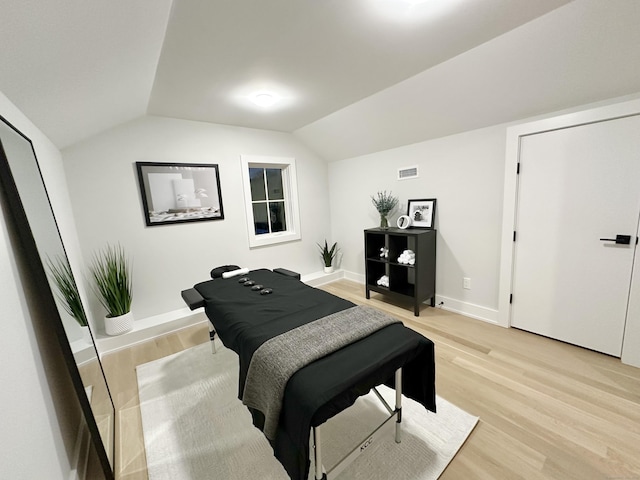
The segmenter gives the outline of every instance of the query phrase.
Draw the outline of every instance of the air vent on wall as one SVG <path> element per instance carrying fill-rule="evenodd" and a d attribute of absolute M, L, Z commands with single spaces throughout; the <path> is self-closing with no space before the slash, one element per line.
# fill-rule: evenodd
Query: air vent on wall
<path fill-rule="evenodd" d="M 412 166 L 410 167 L 405 167 L 398 169 L 398 180 L 403 180 L 407 179 L 416 178 L 418 177 L 418 166 Z"/>

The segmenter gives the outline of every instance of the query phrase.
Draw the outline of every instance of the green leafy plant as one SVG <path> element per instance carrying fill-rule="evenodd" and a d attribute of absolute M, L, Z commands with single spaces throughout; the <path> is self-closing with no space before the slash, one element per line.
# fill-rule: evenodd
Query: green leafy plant
<path fill-rule="evenodd" d="M 86 314 L 82 304 L 77 285 L 74 278 L 71 268 L 67 260 L 57 256 L 55 261 L 47 257 L 47 266 L 49 270 L 57 289 L 56 293 L 62 304 L 66 312 L 77 321 L 79 325 L 83 327 L 88 325 Z"/>
<path fill-rule="evenodd" d="M 373 203 L 380 215 L 380 226 L 383 230 L 388 228 L 388 222 L 387 217 L 392 210 L 397 206 L 398 202 L 398 198 L 391 195 L 390 191 L 388 195 L 386 191 L 378 192 L 376 197 L 371 197 Z"/>
<path fill-rule="evenodd" d="M 130 262 L 127 258 L 123 248 L 120 245 L 116 246 L 107 245 L 104 249 L 95 254 L 90 269 L 96 284 L 95 291 L 97 297 L 100 302 L 107 311 L 107 317 L 115 317 L 123 315 L 130 311 L 132 299 L 132 278 Z"/>
<path fill-rule="evenodd" d="M 398 198 L 391 195 L 390 191 L 388 195 L 386 190 L 382 192 L 378 192 L 376 197 L 372 196 L 372 202 L 381 216 L 386 216 L 397 206 L 398 202 Z"/>
<path fill-rule="evenodd" d="M 337 248 L 337 242 L 333 244 L 333 245 L 330 249 L 326 240 L 325 239 L 324 246 L 317 244 L 320 249 L 323 258 L 324 264 L 327 267 L 333 266 L 332 265 L 333 260 L 337 254 L 338 249 Z"/>

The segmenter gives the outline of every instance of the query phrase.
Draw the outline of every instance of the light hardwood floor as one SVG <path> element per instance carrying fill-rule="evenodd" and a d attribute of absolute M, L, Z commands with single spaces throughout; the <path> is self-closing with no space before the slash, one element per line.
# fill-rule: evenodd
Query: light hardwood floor
<path fill-rule="evenodd" d="M 369 301 L 364 298 L 364 286 L 341 279 L 322 288 L 357 304 L 366 303 L 384 310 L 402 319 L 405 324 L 433 340 L 436 346 L 437 391 L 439 395 L 480 418 L 479 424 L 442 476 L 442 480 L 463 479 L 566 479 L 587 480 L 640 479 L 640 369 L 624 365 L 617 359 L 514 329 L 505 329 L 439 309 L 424 306 L 419 317 L 414 317 L 410 305 L 396 304 L 375 293 Z M 104 364 L 118 413 L 116 432 L 117 480 L 147 479 L 135 373 L 135 366 L 208 341 L 208 329 L 204 323 L 105 357 Z"/>

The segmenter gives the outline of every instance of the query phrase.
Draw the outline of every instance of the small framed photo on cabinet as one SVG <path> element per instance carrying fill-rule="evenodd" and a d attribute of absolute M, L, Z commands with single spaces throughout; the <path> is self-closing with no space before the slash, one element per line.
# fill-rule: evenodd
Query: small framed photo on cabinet
<path fill-rule="evenodd" d="M 411 220 L 411 226 L 415 228 L 425 228 L 429 229 L 433 228 L 436 208 L 436 199 L 413 199 L 408 201 L 408 209 L 407 214 Z"/>

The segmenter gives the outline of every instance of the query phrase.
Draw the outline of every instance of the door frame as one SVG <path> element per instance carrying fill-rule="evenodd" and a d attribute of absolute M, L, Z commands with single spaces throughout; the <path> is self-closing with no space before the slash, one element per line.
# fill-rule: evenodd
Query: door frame
<path fill-rule="evenodd" d="M 515 247 L 513 239 L 517 210 L 518 188 L 518 177 L 517 172 L 520 155 L 521 138 L 525 136 L 625 117 L 640 115 L 640 99 L 605 106 L 526 123 L 507 128 L 503 209 L 503 223 L 501 239 L 501 252 L 498 312 L 498 324 L 504 327 L 510 327 L 512 310 L 510 300 L 512 289 Z M 626 326 L 623 340 L 622 361 L 640 368 L 640 268 L 637 261 L 634 262 Z"/>

